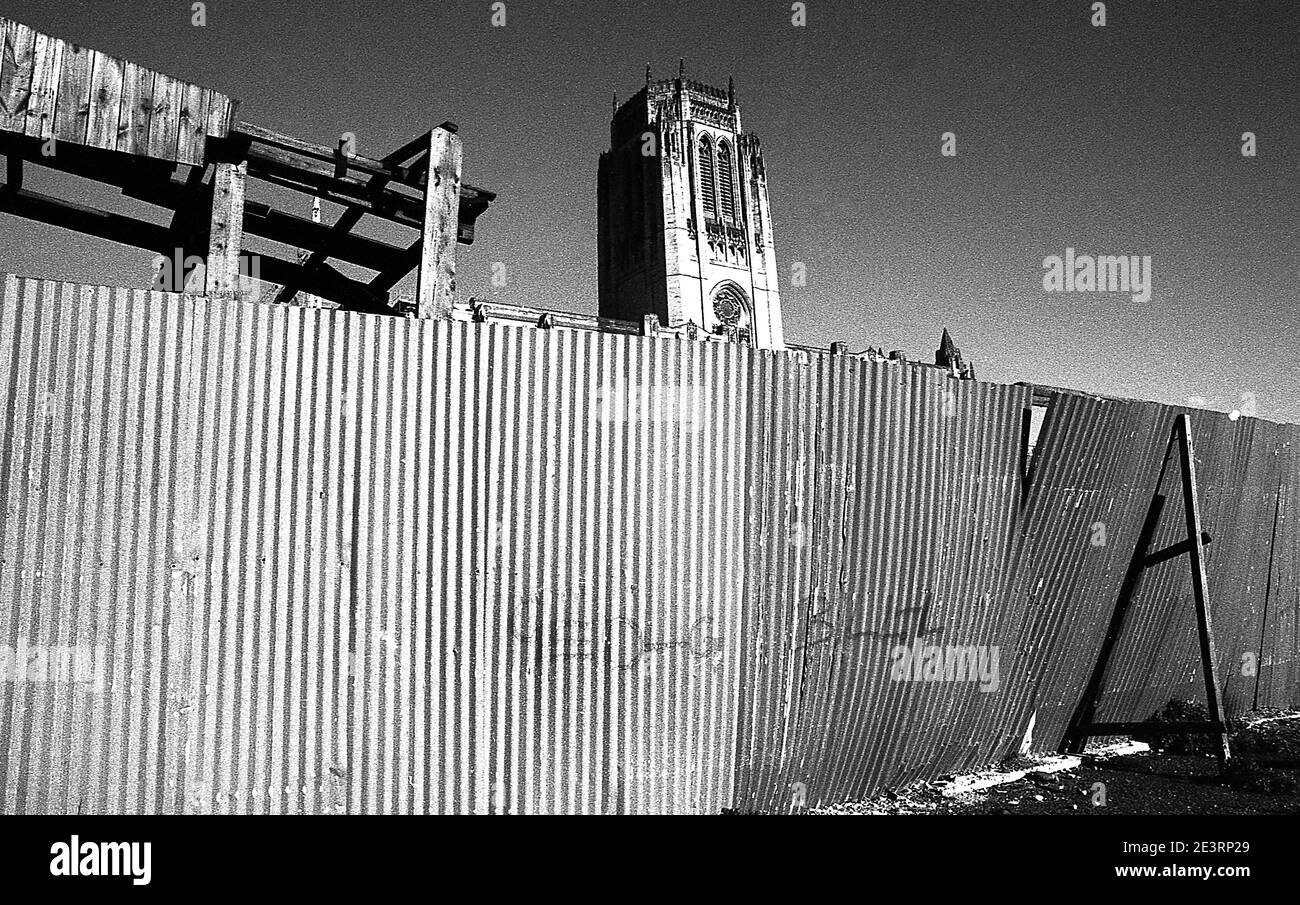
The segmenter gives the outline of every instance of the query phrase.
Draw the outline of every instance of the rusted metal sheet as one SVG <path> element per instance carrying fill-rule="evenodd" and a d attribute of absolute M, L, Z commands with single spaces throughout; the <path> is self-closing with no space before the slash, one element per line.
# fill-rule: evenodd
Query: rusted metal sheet
<path fill-rule="evenodd" d="M 730 805 L 739 674 L 745 443 L 744 353 L 716 345 L 567 331 L 400 319 L 7 279 L 0 314 L 0 457 L 0 645 L 101 647 L 102 689 L 84 681 L 7 681 L 0 693 L 0 809 L 6 812 L 715 812 Z"/>

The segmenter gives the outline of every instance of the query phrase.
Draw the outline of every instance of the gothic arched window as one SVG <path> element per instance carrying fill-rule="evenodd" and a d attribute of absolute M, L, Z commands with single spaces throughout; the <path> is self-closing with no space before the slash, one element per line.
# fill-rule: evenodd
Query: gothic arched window
<path fill-rule="evenodd" d="M 727 282 L 718 287 L 713 296 L 713 310 L 718 323 L 718 330 L 736 329 L 742 339 L 748 339 L 750 331 L 750 304 L 745 292 L 733 283 Z"/>
<path fill-rule="evenodd" d="M 717 190 L 715 178 L 715 163 L 712 143 L 708 136 L 704 134 L 699 141 L 699 168 L 702 204 L 705 217 L 716 219 L 717 215 Z"/>
<path fill-rule="evenodd" d="M 728 222 L 734 223 L 736 219 L 736 210 L 734 188 L 734 177 L 730 144 L 724 140 L 719 142 L 717 152 L 717 163 L 720 209 L 722 218 Z"/>

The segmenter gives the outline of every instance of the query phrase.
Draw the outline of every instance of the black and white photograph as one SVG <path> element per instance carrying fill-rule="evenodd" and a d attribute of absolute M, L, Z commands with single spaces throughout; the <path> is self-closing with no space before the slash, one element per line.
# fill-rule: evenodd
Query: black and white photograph
<path fill-rule="evenodd" d="M 339 891 L 327 870 L 301 871 L 286 845 L 356 862 L 376 851 L 512 881 L 509 852 L 538 853 L 546 836 L 503 826 L 213 819 L 220 816 L 887 816 L 839 830 L 730 829 L 730 842 L 789 865 L 826 835 L 871 852 L 873 877 L 1051 877 L 1087 889 L 1203 881 L 1217 895 L 1247 879 L 1288 876 L 1278 817 L 1300 812 L 1300 4 L 1272 0 L 0 0 L 0 817 L 0 865 L 55 889 L 144 891 L 245 889 L 220 845 L 241 844 L 270 890 Z M 593 830 L 570 838 L 565 858 L 626 859 L 650 843 Z M 697 859 L 728 844 L 687 831 L 676 843 Z"/>

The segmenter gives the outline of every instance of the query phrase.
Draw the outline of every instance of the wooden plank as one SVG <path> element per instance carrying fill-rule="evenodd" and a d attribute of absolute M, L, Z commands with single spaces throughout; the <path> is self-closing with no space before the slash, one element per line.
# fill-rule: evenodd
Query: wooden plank
<path fill-rule="evenodd" d="M 239 255 L 242 247 L 244 202 L 247 176 L 247 161 L 236 164 L 221 162 L 216 165 L 212 203 L 212 214 L 208 255 L 206 289 L 210 295 L 234 293 L 239 287 Z"/>
<path fill-rule="evenodd" d="M 25 130 L 27 108 L 30 98 L 33 64 L 34 43 L 36 34 L 33 30 L 19 23 L 7 20 L 4 31 L 3 62 L 0 66 L 0 129 L 21 133 Z"/>
<path fill-rule="evenodd" d="M 418 278 L 417 300 L 419 317 L 443 319 L 450 316 L 455 290 L 455 260 L 459 215 L 462 145 L 458 135 L 444 127 L 437 127 L 430 134 L 429 176 L 425 192 L 425 214 L 422 235 L 422 250 Z"/>
<path fill-rule="evenodd" d="M 129 61 L 124 66 L 122 101 L 118 130 L 117 151 L 135 154 L 147 154 L 150 131 L 149 121 L 153 108 L 153 98 L 154 72 Z"/>
<path fill-rule="evenodd" d="M 153 95 L 154 104 L 150 120 L 147 152 L 150 157 L 174 161 L 177 149 L 184 84 L 175 78 L 158 72 L 155 76 Z"/>
<path fill-rule="evenodd" d="M 48 138 L 53 134 L 53 129 L 62 61 L 65 45 L 63 41 L 37 32 L 33 53 L 31 97 L 28 102 L 25 132 L 29 137 Z"/>
<path fill-rule="evenodd" d="M 10 45 L 10 32 L 16 28 L 17 24 L 6 18 L 0 16 L 0 86 L 7 85 L 6 69 L 13 64 Z M 4 116 L 5 112 L 4 108 L 0 106 L 0 117 Z M 0 93 L 0 103 L 4 102 L 4 95 Z"/>
<path fill-rule="evenodd" d="M 91 104 L 91 78 L 95 52 L 88 48 L 73 43 L 65 46 L 57 92 L 53 133 L 57 140 L 85 145 Z"/>
<path fill-rule="evenodd" d="M 200 165 L 204 162 L 205 142 L 207 123 L 207 108 L 212 92 L 197 85 L 187 85 L 184 89 L 179 119 L 179 128 L 175 159 L 182 163 Z"/>
<path fill-rule="evenodd" d="M 206 135 L 224 138 L 229 135 L 233 117 L 233 103 L 230 99 L 214 91 L 208 105 Z"/>
<path fill-rule="evenodd" d="M 1184 511 L 1192 575 L 1192 587 L 1196 613 L 1205 686 L 1207 711 L 1212 721 L 1222 728 L 1225 724 L 1216 671 L 1217 661 L 1209 603 L 1209 594 L 1202 547 L 1197 541 L 1202 535 L 1195 461 L 1192 446 L 1190 417 L 1184 413 L 1177 420 L 1175 430 L 1179 439 L 1179 455 L 1182 468 Z M 1219 732 L 1216 752 L 1221 767 L 1226 767 L 1231 758 L 1227 733 L 1225 728 Z"/>
<path fill-rule="evenodd" d="M 95 52 L 92 70 L 91 83 L 90 112 L 87 131 L 86 144 L 100 149 L 117 150 L 118 128 L 122 104 L 124 62 L 106 54 Z"/>

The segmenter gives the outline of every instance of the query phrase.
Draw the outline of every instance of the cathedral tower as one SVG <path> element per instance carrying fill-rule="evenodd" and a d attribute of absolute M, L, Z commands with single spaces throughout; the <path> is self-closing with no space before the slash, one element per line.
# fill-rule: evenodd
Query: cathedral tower
<path fill-rule="evenodd" d="M 783 331 L 765 171 L 758 137 L 743 132 L 733 85 L 727 91 L 682 78 L 651 82 L 648 69 L 645 87 L 613 112 L 610 150 L 602 154 L 599 167 L 598 220 L 600 315 L 614 319 L 640 321 L 646 314 L 656 314 L 663 327 L 678 328 L 690 325 L 760 348 L 784 348 Z"/>

